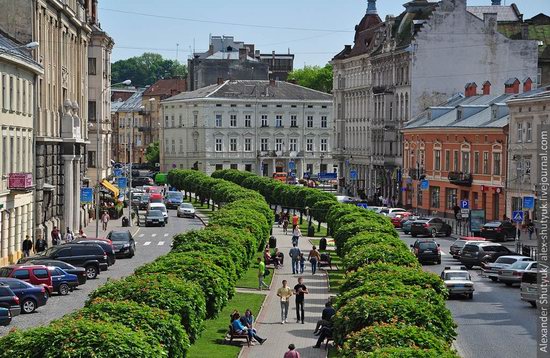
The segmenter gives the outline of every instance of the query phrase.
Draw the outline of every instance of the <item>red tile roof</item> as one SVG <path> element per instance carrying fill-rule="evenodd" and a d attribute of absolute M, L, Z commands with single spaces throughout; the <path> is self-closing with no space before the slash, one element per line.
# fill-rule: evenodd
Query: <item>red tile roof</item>
<path fill-rule="evenodd" d="M 161 79 L 156 82 L 145 90 L 143 94 L 145 96 L 158 96 L 162 97 L 162 99 L 171 97 L 187 90 L 186 79 Z"/>

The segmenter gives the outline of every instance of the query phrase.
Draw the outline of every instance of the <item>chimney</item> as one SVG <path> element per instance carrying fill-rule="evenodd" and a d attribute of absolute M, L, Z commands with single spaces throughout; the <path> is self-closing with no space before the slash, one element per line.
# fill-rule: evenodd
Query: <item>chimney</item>
<path fill-rule="evenodd" d="M 218 77 L 217 79 L 217 83 L 218 85 L 222 85 L 224 83 L 224 79 L 222 77 Z"/>
<path fill-rule="evenodd" d="M 492 5 L 495 6 L 500 6 L 501 4 L 501 0 L 492 0 Z"/>
<path fill-rule="evenodd" d="M 527 77 L 523 82 L 523 93 L 528 92 L 532 90 L 532 86 L 533 82 L 530 77 Z"/>
<path fill-rule="evenodd" d="M 470 83 L 467 83 L 465 87 L 465 96 L 468 97 L 476 96 L 477 94 L 477 84 L 474 82 Z"/>
<path fill-rule="evenodd" d="M 482 88 L 483 92 L 483 95 L 490 95 L 491 83 L 489 81 L 485 81 L 483 84 Z"/>
<path fill-rule="evenodd" d="M 368 0 L 367 14 L 373 14 L 371 15 L 377 14 L 376 1 L 377 0 Z"/>
<path fill-rule="evenodd" d="M 247 60 L 248 54 L 248 50 L 245 46 L 245 48 L 240 48 L 239 51 L 239 61 L 243 62 Z"/>
<path fill-rule="evenodd" d="M 516 78 L 509 78 L 505 83 L 505 94 L 517 94 L 519 93 L 519 89 L 520 81 Z"/>
<path fill-rule="evenodd" d="M 485 27 L 488 31 L 492 33 L 496 33 L 497 31 L 497 24 L 498 26 L 497 19 L 497 13 L 484 13 L 483 15 L 483 19 L 485 26 Z"/>

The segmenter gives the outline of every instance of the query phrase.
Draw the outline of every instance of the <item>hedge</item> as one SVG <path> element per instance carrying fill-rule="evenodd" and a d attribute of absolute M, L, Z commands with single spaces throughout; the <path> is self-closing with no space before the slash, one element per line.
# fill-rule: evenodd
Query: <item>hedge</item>
<path fill-rule="evenodd" d="M 350 253 L 362 246 L 373 244 L 388 244 L 394 246 L 398 246 L 403 244 L 401 240 L 392 235 L 384 233 L 370 232 L 362 232 L 350 238 L 345 243 L 343 251 L 347 253 Z"/>
<path fill-rule="evenodd" d="M 364 245 L 359 247 L 354 250 L 347 253 L 342 260 L 343 266 L 346 271 L 354 271 L 368 264 L 379 262 L 391 263 L 402 266 L 417 267 L 419 264 L 417 259 L 405 245 L 405 244 L 401 242 L 396 244 L 380 243 Z"/>
<path fill-rule="evenodd" d="M 231 227 L 243 230 L 252 234 L 255 239 L 254 249 L 257 250 L 265 246 L 267 239 L 266 234 L 265 221 L 259 222 L 257 219 L 261 214 L 255 212 L 251 210 L 242 209 L 240 210 L 221 210 L 214 213 L 209 220 L 209 225 L 224 227 Z"/>
<path fill-rule="evenodd" d="M 370 353 L 364 353 L 356 355 L 357 358 L 460 358 L 456 353 L 450 350 L 444 352 L 440 352 L 436 350 L 425 350 L 418 348 L 410 348 L 393 347 L 389 348 L 382 348 L 374 351 Z"/>
<path fill-rule="evenodd" d="M 395 236 L 398 239 L 398 235 L 393 227 L 389 227 L 370 220 L 364 219 L 360 219 L 354 222 L 346 224 L 338 228 L 334 228 L 334 233 L 333 237 L 337 248 L 337 255 L 342 256 L 345 254 L 344 247 L 348 239 L 360 233 L 365 232 L 370 232 L 383 233 Z"/>

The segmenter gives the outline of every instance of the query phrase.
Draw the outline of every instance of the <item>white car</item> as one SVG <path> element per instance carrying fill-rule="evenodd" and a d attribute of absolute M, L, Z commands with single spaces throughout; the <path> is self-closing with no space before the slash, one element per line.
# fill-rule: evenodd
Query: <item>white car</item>
<path fill-rule="evenodd" d="M 522 280 L 522 276 L 527 272 L 531 271 L 536 272 L 538 264 L 536 261 L 518 261 L 509 267 L 505 269 L 499 270 L 498 275 L 498 280 L 508 286 L 511 286 L 515 284 L 521 284 Z"/>
<path fill-rule="evenodd" d="M 181 203 L 177 210 L 177 217 L 186 217 L 195 218 L 195 209 L 192 204 L 188 203 Z"/>
<path fill-rule="evenodd" d="M 408 210 L 401 208 L 385 208 L 381 210 L 380 209 L 379 213 L 385 216 L 388 216 L 389 214 L 401 212 L 405 212 Z"/>
<path fill-rule="evenodd" d="M 161 211 L 164 217 L 165 221 L 165 223 L 168 223 L 168 212 L 166 207 L 164 203 L 149 203 L 147 207 L 147 211 L 153 210 L 157 210 Z"/>
<path fill-rule="evenodd" d="M 507 269 L 508 268 L 517 262 L 528 261 L 534 261 L 532 258 L 524 256 L 518 255 L 507 255 L 505 256 L 501 256 L 496 259 L 494 263 L 487 263 L 482 269 L 482 275 L 487 277 L 496 282 L 499 278 L 498 276 L 498 272 L 503 269 Z"/>
<path fill-rule="evenodd" d="M 456 294 L 461 295 L 466 295 L 469 299 L 473 299 L 474 284 L 469 273 L 465 267 L 445 267 L 445 270 L 441 274 L 441 278 L 444 282 L 450 295 Z"/>

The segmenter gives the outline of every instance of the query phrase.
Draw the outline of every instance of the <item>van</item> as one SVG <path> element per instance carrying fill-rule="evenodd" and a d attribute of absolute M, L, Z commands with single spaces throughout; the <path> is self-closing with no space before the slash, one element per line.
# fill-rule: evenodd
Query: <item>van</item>
<path fill-rule="evenodd" d="M 161 211 L 164 217 L 165 223 L 168 223 L 168 212 L 166 207 L 162 202 L 158 203 L 152 202 L 148 204 L 147 211 L 153 210 L 157 210 Z"/>
<path fill-rule="evenodd" d="M 520 290 L 521 301 L 522 300 L 530 303 L 532 307 L 537 307 L 538 293 L 538 280 L 536 271 L 530 271 L 528 272 L 524 272 L 522 276 Z"/>
<path fill-rule="evenodd" d="M 287 182 L 287 173 L 285 172 L 275 172 L 272 177 L 274 178 L 272 179 L 285 183 Z"/>

